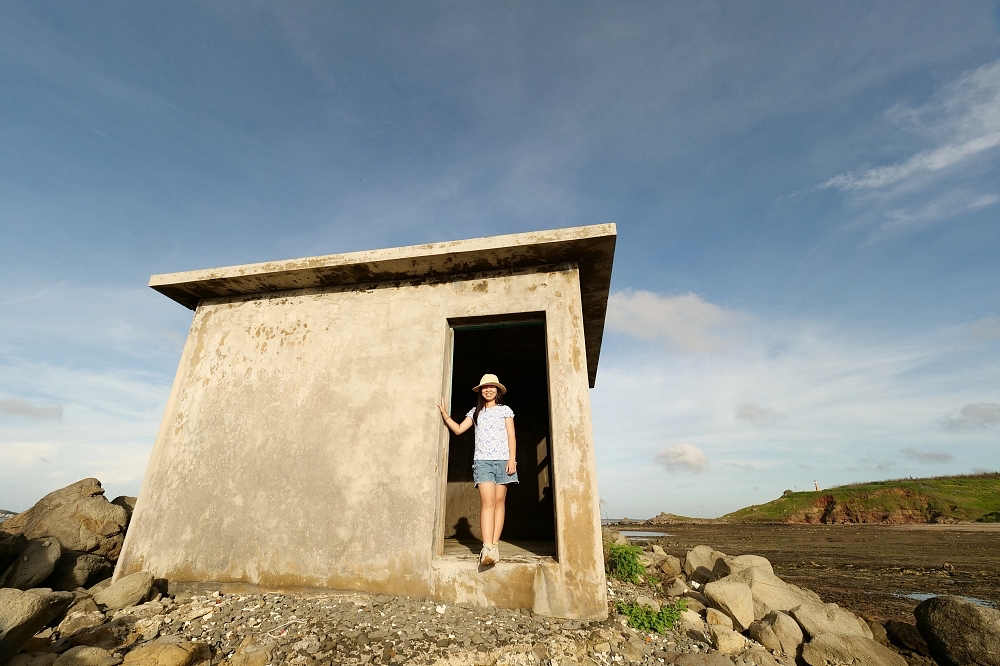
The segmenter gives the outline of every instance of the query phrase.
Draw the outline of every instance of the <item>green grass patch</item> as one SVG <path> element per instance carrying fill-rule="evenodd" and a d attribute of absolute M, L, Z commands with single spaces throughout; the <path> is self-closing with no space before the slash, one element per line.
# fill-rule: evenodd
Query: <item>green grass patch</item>
<path fill-rule="evenodd" d="M 635 584 L 641 583 L 645 574 L 645 567 L 638 561 L 643 549 L 637 546 L 616 544 L 608 544 L 607 573 L 617 579 Z"/>
<path fill-rule="evenodd" d="M 803 523 L 803 516 L 811 513 L 812 519 L 806 522 L 878 522 L 889 519 L 890 515 L 909 516 L 919 522 L 931 522 L 945 520 L 972 521 L 989 521 L 985 516 L 1000 515 L 1000 472 L 972 475 L 899 479 L 846 485 L 813 492 L 786 492 L 783 496 L 765 504 L 747 507 L 723 516 L 722 520 L 729 522 L 785 523 L 791 519 Z"/>
<path fill-rule="evenodd" d="M 993 511 L 988 513 L 987 513 L 980 517 L 977 522 L 990 523 L 1000 523 L 1000 511 Z"/>
<path fill-rule="evenodd" d="M 672 605 L 663 604 L 658 612 L 647 606 L 641 606 L 634 602 L 627 602 L 621 601 L 616 604 L 616 609 L 618 613 L 626 617 L 629 625 L 636 630 L 648 633 L 656 632 L 662 634 L 673 627 L 679 622 L 681 612 L 686 609 L 686 603 L 682 598 Z"/>

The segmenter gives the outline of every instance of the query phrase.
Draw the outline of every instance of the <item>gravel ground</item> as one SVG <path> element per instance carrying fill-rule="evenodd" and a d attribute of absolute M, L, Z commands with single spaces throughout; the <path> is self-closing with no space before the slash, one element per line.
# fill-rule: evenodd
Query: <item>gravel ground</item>
<path fill-rule="evenodd" d="M 567 664 L 667 663 L 679 654 L 711 652 L 706 642 L 673 632 L 664 635 L 639 633 L 626 626 L 622 617 L 613 615 L 603 622 L 566 621 L 536 615 L 528 611 L 439 604 L 422 600 L 351 593 L 333 594 L 229 594 L 217 592 L 193 596 L 183 593 L 119 611 L 114 618 L 130 627 L 129 650 L 153 641 L 187 640 L 207 643 L 212 647 L 213 663 L 245 663 L 245 654 L 237 654 L 240 646 L 263 649 L 269 656 L 267 663 L 301 666 L 330 663 L 485 664 Z M 632 586 L 614 582 L 608 584 L 613 598 L 628 598 L 637 592 Z"/>

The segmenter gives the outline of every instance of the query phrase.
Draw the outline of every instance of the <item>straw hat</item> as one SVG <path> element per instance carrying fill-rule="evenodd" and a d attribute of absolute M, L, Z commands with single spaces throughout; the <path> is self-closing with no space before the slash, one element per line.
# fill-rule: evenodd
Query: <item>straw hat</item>
<path fill-rule="evenodd" d="M 501 395 L 506 394 L 506 388 L 499 382 L 498 377 L 494 374 L 484 374 L 481 379 L 480 383 L 471 390 L 479 392 L 482 387 L 487 386 L 495 386 L 499 391 Z"/>

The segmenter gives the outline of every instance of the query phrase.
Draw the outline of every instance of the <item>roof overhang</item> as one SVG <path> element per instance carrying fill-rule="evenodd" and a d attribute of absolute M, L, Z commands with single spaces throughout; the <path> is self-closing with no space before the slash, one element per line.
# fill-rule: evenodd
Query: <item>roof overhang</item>
<path fill-rule="evenodd" d="M 190 309 L 194 310 L 202 299 L 268 293 L 299 289 L 427 278 L 571 262 L 579 266 L 584 329 L 590 387 L 594 386 L 603 334 L 616 238 L 616 226 L 604 224 L 367 251 L 156 275 L 151 277 L 149 286 Z"/>

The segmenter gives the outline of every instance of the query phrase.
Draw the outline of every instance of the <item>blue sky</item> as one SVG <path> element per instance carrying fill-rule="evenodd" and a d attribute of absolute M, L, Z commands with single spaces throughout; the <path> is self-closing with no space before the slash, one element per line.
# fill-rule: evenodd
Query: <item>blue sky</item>
<path fill-rule="evenodd" d="M 43 494 L 83 476 L 100 477 L 111 495 L 137 493 L 192 313 L 145 287 L 149 274 L 612 221 L 620 230 L 605 346 L 592 399 L 601 492 L 611 516 L 716 515 L 796 489 L 882 478 L 1000 469 L 1000 10 L 996 2 L 533 3 L 10 2 L 0 5 L 0 371 L 0 508 L 23 510 Z"/>

